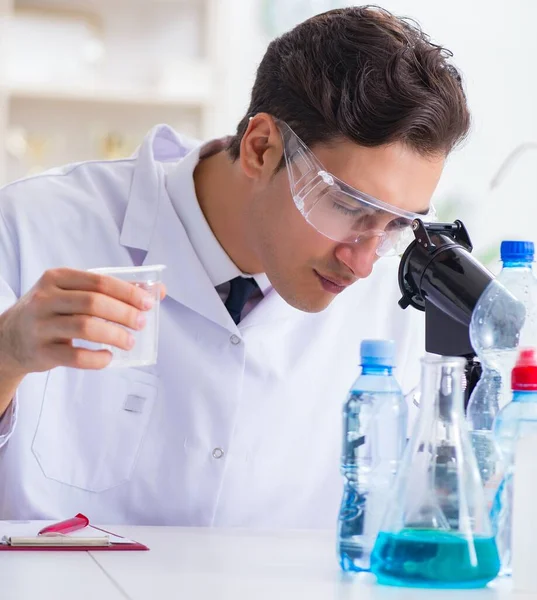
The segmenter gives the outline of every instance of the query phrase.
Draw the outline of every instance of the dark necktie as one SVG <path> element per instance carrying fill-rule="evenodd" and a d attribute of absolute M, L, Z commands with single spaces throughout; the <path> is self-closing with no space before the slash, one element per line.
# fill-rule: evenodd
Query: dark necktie
<path fill-rule="evenodd" d="M 258 287 L 254 279 L 238 276 L 230 281 L 230 290 L 229 295 L 225 303 L 226 308 L 230 314 L 233 320 L 237 324 L 240 322 L 242 310 L 247 302 Z"/>

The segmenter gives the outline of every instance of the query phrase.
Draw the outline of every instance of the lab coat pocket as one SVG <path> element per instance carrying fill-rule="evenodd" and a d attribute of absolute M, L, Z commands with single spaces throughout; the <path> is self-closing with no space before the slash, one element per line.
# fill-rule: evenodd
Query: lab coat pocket
<path fill-rule="evenodd" d="M 98 371 L 86 371 L 59 367 L 49 372 L 45 388 L 40 415 L 32 446 L 33 453 L 46 477 L 71 486 L 92 492 L 101 492 L 128 481 L 135 466 L 138 453 L 147 429 L 158 391 L 158 376 L 136 369 L 106 369 Z"/>

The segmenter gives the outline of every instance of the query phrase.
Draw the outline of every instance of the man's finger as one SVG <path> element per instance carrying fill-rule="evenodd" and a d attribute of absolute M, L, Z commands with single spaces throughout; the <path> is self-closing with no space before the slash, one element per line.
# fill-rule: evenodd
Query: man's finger
<path fill-rule="evenodd" d="M 154 301 L 150 293 L 142 288 L 131 283 L 108 275 L 66 268 L 59 268 L 46 272 L 44 278 L 63 290 L 74 290 L 95 292 L 109 296 L 121 301 L 132 305 L 141 310 L 147 310 L 153 305 Z"/>
<path fill-rule="evenodd" d="M 134 344 L 134 336 L 126 329 L 118 325 L 97 318 L 84 315 L 70 315 L 66 316 L 59 316 L 48 321 L 43 331 L 43 335 L 49 340 L 59 341 L 63 341 L 75 339 L 80 339 L 101 344 L 111 345 L 126 351 L 130 350 Z"/>
<path fill-rule="evenodd" d="M 141 329 L 145 323 L 145 311 L 141 311 L 131 305 L 106 295 L 99 293 L 75 290 L 74 291 L 60 290 L 56 295 L 51 307 L 54 314 L 65 315 L 88 315 L 101 318 L 130 328 L 136 330 Z"/>
<path fill-rule="evenodd" d="M 107 350 L 91 350 L 84 348 L 74 347 L 69 343 L 53 343 L 47 347 L 48 359 L 56 366 L 63 366 L 73 368 L 95 370 L 105 368 L 112 361 L 112 353 Z"/>

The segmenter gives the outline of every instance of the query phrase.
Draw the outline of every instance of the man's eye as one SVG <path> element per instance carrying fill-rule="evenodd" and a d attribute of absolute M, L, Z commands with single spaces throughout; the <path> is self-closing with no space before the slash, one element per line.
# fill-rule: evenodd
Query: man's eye
<path fill-rule="evenodd" d="M 359 215 L 361 212 L 360 208 L 352 207 L 352 208 L 348 205 L 342 203 L 338 201 L 333 200 L 332 202 L 333 208 L 342 213 L 346 215 L 355 217 Z"/>
<path fill-rule="evenodd" d="M 331 192 L 329 195 L 333 208 L 339 212 L 346 215 L 351 216 L 356 219 L 357 218 L 372 217 L 376 214 L 376 210 L 373 208 L 369 209 L 350 198 L 347 198 L 346 194 L 341 194 Z"/>

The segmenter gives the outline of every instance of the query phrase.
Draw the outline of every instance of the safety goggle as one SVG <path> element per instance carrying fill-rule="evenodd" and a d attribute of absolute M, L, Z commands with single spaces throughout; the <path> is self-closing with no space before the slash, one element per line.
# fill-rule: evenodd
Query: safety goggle
<path fill-rule="evenodd" d="M 362 192 L 348 185 L 327 171 L 313 153 L 285 122 L 275 119 L 276 123 L 282 135 L 285 159 L 292 196 L 296 206 L 308 223 L 325 236 L 335 241 L 347 243 L 357 243 L 374 237 L 378 237 L 377 256 L 385 256 L 401 254 L 413 240 L 412 225 L 413 220 L 418 218 L 425 222 L 435 221 L 435 213 L 432 206 L 427 214 L 420 214 L 397 208 Z"/>

